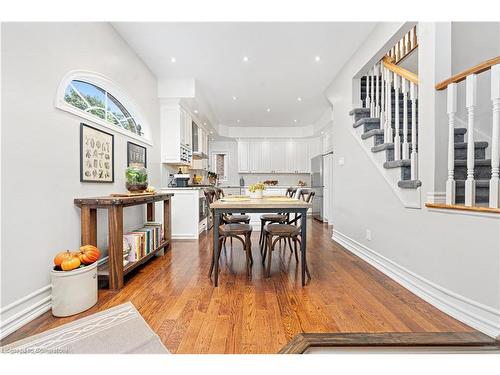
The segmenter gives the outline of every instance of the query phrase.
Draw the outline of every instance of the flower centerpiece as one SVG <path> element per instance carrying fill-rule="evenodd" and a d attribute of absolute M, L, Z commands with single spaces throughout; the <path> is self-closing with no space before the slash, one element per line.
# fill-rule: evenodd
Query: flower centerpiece
<path fill-rule="evenodd" d="M 131 167 L 126 168 L 125 174 L 126 178 L 126 187 L 129 192 L 134 193 L 143 193 L 148 187 L 148 177 L 146 168 L 134 166 L 129 166 Z"/>
<path fill-rule="evenodd" d="M 249 186 L 250 198 L 257 199 L 262 199 L 263 195 L 263 191 L 265 190 L 265 186 L 263 183 L 259 182 L 260 183 L 252 184 Z"/>

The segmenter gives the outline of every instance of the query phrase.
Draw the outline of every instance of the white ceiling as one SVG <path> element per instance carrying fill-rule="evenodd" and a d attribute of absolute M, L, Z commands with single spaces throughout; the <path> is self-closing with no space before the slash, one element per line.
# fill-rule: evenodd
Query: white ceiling
<path fill-rule="evenodd" d="M 341 68 L 374 28 L 375 22 L 334 22 L 330 23 L 112 23 L 115 28 L 144 61 L 158 78 L 195 78 L 215 117 L 216 125 L 233 126 L 303 126 L 315 123 L 329 107 L 323 92 Z M 242 61 L 246 55 L 249 62 Z M 319 63 L 314 57 L 320 56 Z M 170 61 L 173 56 L 176 63 Z"/>

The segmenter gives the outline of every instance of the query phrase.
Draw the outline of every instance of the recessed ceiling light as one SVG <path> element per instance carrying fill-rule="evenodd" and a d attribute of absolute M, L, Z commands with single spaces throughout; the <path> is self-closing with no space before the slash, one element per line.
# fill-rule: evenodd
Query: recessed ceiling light
<path fill-rule="evenodd" d="M 195 109 L 194 112 L 196 115 L 198 112 L 198 110 Z"/>
<path fill-rule="evenodd" d="M 294 122 L 297 123 L 297 119 L 294 119 Z"/>
<path fill-rule="evenodd" d="M 204 121 L 203 125 L 207 125 L 206 121 L 205 123 Z"/>
<path fill-rule="evenodd" d="M 244 56 L 243 59 L 244 62 L 248 62 L 249 60 L 250 59 L 246 56 Z"/>
<path fill-rule="evenodd" d="M 268 107 L 266 111 L 269 112 L 272 110 L 269 108 Z"/>
<path fill-rule="evenodd" d="M 303 100 L 301 99 L 303 98 L 299 97 L 296 99 L 300 102 Z"/>
<path fill-rule="evenodd" d="M 237 123 L 240 123 L 240 121 L 241 120 L 237 119 Z"/>
<path fill-rule="evenodd" d="M 237 100 L 237 97 L 235 96 L 232 97 L 233 100 Z"/>
<path fill-rule="evenodd" d="M 320 56 L 315 56 L 315 61 L 318 62 L 321 60 Z"/>
<path fill-rule="evenodd" d="M 213 134 L 213 131 L 210 131 L 210 134 Z"/>
<path fill-rule="evenodd" d="M 175 57 L 171 57 L 170 59 L 171 63 L 175 63 L 176 62 L 176 58 Z"/>

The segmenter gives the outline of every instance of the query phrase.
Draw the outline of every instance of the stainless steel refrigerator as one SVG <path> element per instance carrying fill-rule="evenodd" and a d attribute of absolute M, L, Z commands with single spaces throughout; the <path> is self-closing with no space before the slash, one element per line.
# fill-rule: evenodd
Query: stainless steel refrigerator
<path fill-rule="evenodd" d="M 323 155 L 319 155 L 312 158 L 311 161 L 311 186 L 315 194 L 312 204 L 312 217 L 322 222 L 324 217 L 323 212 L 324 175 L 323 170 Z"/>

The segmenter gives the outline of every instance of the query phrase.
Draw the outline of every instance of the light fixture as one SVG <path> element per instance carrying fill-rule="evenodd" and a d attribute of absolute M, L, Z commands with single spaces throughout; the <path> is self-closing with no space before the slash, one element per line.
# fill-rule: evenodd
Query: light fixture
<path fill-rule="evenodd" d="M 269 108 L 268 107 L 266 111 L 269 112 L 272 110 Z"/>
<path fill-rule="evenodd" d="M 175 57 L 171 57 L 170 59 L 171 63 L 175 63 L 176 62 L 176 58 Z"/>
<path fill-rule="evenodd" d="M 294 119 L 294 123 L 297 123 L 297 119 Z"/>
<path fill-rule="evenodd" d="M 197 108 L 196 110 L 195 108 L 194 113 L 197 114 L 198 112 Z"/>
<path fill-rule="evenodd" d="M 297 101 L 301 102 L 303 100 L 301 99 L 303 98 L 299 97 L 298 96 Z"/>
<path fill-rule="evenodd" d="M 237 119 L 237 123 L 240 123 L 240 121 L 241 120 Z"/>
<path fill-rule="evenodd" d="M 233 100 L 237 100 L 237 97 L 235 96 L 232 97 Z"/>
<path fill-rule="evenodd" d="M 213 131 L 210 131 L 210 134 L 213 134 Z"/>
<path fill-rule="evenodd" d="M 205 122 L 202 124 L 206 126 L 208 124 Z"/>
<path fill-rule="evenodd" d="M 244 56 L 243 59 L 244 62 L 248 62 L 249 60 L 247 56 Z"/>
<path fill-rule="evenodd" d="M 320 56 L 315 56 L 315 61 L 318 62 L 321 60 Z"/>

